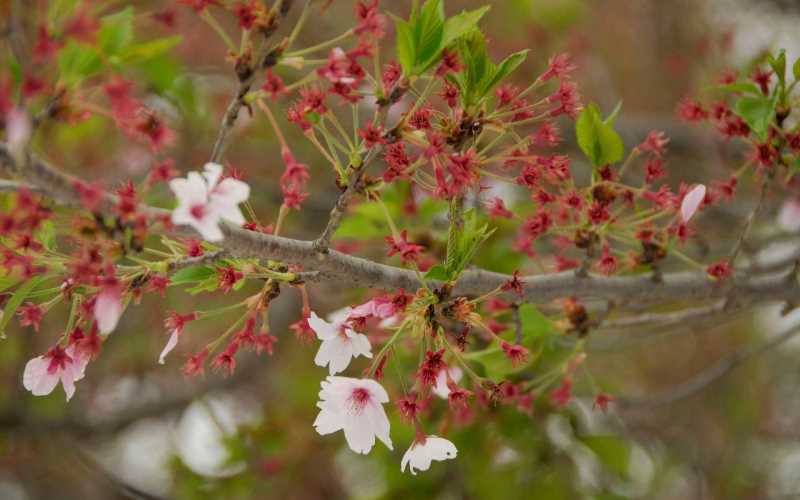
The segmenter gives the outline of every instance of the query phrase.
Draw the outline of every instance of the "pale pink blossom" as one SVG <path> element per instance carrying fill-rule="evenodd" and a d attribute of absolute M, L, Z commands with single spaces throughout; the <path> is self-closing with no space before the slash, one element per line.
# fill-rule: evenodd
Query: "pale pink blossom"
<path fill-rule="evenodd" d="M 73 344 L 65 349 L 59 346 L 52 347 L 46 354 L 29 360 L 25 367 L 23 375 L 23 386 L 35 396 L 49 395 L 60 381 L 62 385 L 68 402 L 75 392 L 75 382 L 83 378 L 85 370 L 90 358 L 87 354 L 79 351 Z"/>
<path fill-rule="evenodd" d="M 369 341 L 365 335 L 357 333 L 347 326 L 345 322 L 335 321 L 330 323 L 318 317 L 316 313 L 312 312 L 307 322 L 311 328 L 322 342 L 314 361 L 317 366 L 323 367 L 328 366 L 330 375 L 334 375 L 345 370 L 352 359 L 361 356 L 372 358 L 371 347 Z M 344 318 L 350 315 L 345 313 Z"/>
<path fill-rule="evenodd" d="M 442 399 L 448 399 L 451 391 L 448 386 L 447 379 L 448 372 L 451 380 L 454 384 L 460 381 L 463 376 L 463 371 L 458 367 L 452 367 L 440 371 L 436 379 L 436 383 L 431 391 Z"/>
<path fill-rule="evenodd" d="M 367 454 L 375 444 L 376 437 L 392 451 L 393 447 L 389 432 L 390 426 L 388 418 L 382 405 L 389 402 L 388 394 L 378 382 L 370 379 L 359 379 L 329 375 L 322 383 L 317 406 L 321 410 L 313 425 L 316 431 L 322 436 L 343 430 L 348 446 L 357 453 Z"/>
<path fill-rule="evenodd" d="M 363 318 L 371 316 L 381 319 L 386 319 L 394 316 L 396 312 L 394 304 L 390 298 L 377 297 L 366 302 L 358 306 L 354 307 L 350 313 L 350 317 L 355 318 Z"/>
<path fill-rule="evenodd" d="M 110 285 L 102 288 L 95 301 L 94 308 L 94 315 L 98 328 L 102 334 L 110 334 L 116 327 L 123 310 L 122 298 L 120 289 L 118 285 Z"/>
<path fill-rule="evenodd" d="M 411 474 L 416 475 L 415 469 L 425 471 L 429 469 L 432 461 L 441 461 L 457 457 L 457 449 L 451 441 L 434 435 L 430 435 L 415 441 L 402 457 L 401 466 L 401 471 L 405 472 L 407 465 Z"/>
<path fill-rule="evenodd" d="M 191 172 L 184 178 L 172 179 L 169 184 L 178 201 L 178 205 L 172 212 L 172 222 L 179 225 L 189 225 L 199 232 L 206 240 L 213 242 L 222 240 L 224 236 L 219 226 L 221 221 L 226 221 L 238 226 L 242 225 L 246 221 L 238 205 L 248 199 L 250 190 L 249 186 L 244 182 L 231 178 L 222 179 L 222 166 L 215 163 L 206 163 L 203 173 Z"/>
<path fill-rule="evenodd" d="M 687 192 L 681 204 L 680 210 L 682 219 L 684 223 L 688 223 L 705 199 L 706 191 L 705 185 L 699 184 Z"/>
<path fill-rule="evenodd" d="M 792 233 L 800 231 L 800 200 L 796 199 L 791 199 L 784 202 L 779 212 L 777 221 L 780 228 L 785 231 Z"/>

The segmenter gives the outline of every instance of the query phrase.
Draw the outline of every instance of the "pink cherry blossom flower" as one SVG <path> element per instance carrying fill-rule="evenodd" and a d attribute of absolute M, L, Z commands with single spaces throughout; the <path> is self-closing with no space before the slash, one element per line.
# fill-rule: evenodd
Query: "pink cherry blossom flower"
<path fill-rule="evenodd" d="M 370 379 L 359 379 L 335 376 L 329 376 L 321 382 L 320 401 L 316 404 L 321 410 L 313 425 L 316 431 L 322 436 L 343 430 L 348 446 L 357 453 L 367 454 L 375 444 L 376 437 L 392 451 L 393 447 L 389 432 L 390 426 L 388 418 L 382 405 L 389 402 L 388 394 L 378 382 Z"/>
<path fill-rule="evenodd" d="M 169 183 L 170 187 L 178 200 L 178 205 L 172 213 L 172 222 L 177 225 L 189 225 L 199 232 L 206 240 L 214 242 L 223 240 L 223 234 L 219 226 L 220 221 L 226 221 L 239 227 L 246 222 L 238 206 L 249 197 L 250 188 L 246 183 L 232 178 L 221 179 L 222 175 L 222 166 L 215 163 L 206 163 L 203 173 L 191 172 L 184 178 L 172 179 Z"/>
<path fill-rule="evenodd" d="M 795 199 L 791 200 L 788 200 L 783 203 L 779 212 L 777 221 L 780 228 L 785 231 L 792 233 L 800 231 L 800 200 Z"/>
<path fill-rule="evenodd" d="M 688 223 L 705 199 L 706 191 L 705 185 L 699 184 L 690 190 L 683 199 L 680 209 L 683 222 Z"/>
<path fill-rule="evenodd" d="M 330 375 L 334 375 L 345 370 L 352 359 L 361 356 L 372 358 L 371 347 L 369 341 L 365 335 L 356 333 L 341 320 L 330 323 L 318 317 L 316 313 L 312 312 L 307 322 L 322 343 L 314 361 L 317 366 L 323 367 L 328 366 Z M 349 316 L 349 312 L 344 316 L 345 318 Z"/>
<path fill-rule="evenodd" d="M 429 435 L 415 441 L 404 454 L 401 463 L 401 471 L 405 472 L 407 465 L 411 474 L 416 475 L 416 470 L 426 471 L 430 468 L 432 461 L 441 461 L 457 457 L 457 449 L 451 441 L 434 435 Z"/>
<path fill-rule="evenodd" d="M 83 378 L 85 369 L 89 360 L 89 356 L 77 350 L 76 346 L 72 345 L 65 349 L 59 346 L 52 347 L 46 354 L 32 359 L 26 364 L 23 375 L 23 386 L 35 396 L 49 395 L 60 381 L 63 387 L 68 402 L 75 392 L 75 382 Z"/>

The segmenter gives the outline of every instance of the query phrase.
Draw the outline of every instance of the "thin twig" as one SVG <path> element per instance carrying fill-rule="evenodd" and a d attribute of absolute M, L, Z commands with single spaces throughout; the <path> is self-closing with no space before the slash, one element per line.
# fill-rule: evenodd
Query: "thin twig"
<path fill-rule="evenodd" d="M 800 334 L 800 324 L 794 324 L 779 334 L 763 342 L 746 346 L 728 355 L 709 368 L 682 384 L 651 396 L 639 398 L 627 398 L 617 400 L 622 408 L 649 409 L 670 404 L 693 395 L 703 390 L 728 373 L 751 358 L 767 352 L 777 347 Z"/>

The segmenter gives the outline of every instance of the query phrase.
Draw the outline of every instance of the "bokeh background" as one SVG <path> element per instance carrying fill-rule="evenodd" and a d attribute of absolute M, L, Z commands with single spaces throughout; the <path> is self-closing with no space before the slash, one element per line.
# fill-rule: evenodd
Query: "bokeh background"
<path fill-rule="evenodd" d="M 469 424 L 448 426 L 447 434 L 459 447 L 459 457 L 415 477 L 400 472 L 399 461 L 413 433 L 392 414 L 396 451 L 377 446 L 366 458 L 350 452 L 339 435 L 322 438 L 311 429 L 321 371 L 312 364 L 316 346 L 298 342 L 287 327 L 300 317 L 299 295 L 290 289 L 270 309 L 271 330 L 279 339 L 274 357 L 243 356 L 233 377 L 208 372 L 204 378 L 187 380 L 180 373 L 181 357 L 196 350 L 232 321 L 228 316 L 192 327 L 166 366 L 155 363 L 166 337 L 162 324 L 166 311 L 213 307 L 225 298 L 170 291 L 165 300 L 146 296 L 141 305 L 128 311 L 68 406 L 59 389 L 46 398 L 33 398 L 20 386 L 23 363 L 49 347 L 64 318 L 49 314 L 38 335 L 14 326 L 0 343 L 0 496 L 3 500 L 152 498 L 297 499 L 643 499 L 676 500 L 800 498 L 800 343 L 790 342 L 744 362 L 696 394 L 662 405 L 611 405 L 607 415 L 592 409 L 593 384 L 621 398 L 643 396 L 676 386 L 742 346 L 758 342 L 797 318 L 781 318 L 773 308 L 659 328 L 597 331 L 590 335 L 587 375 L 576 381 L 575 398 L 563 412 L 536 407 L 532 416 L 501 406 Z M 800 54 L 800 10 L 793 0 L 496 0 L 482 25 L 496 57 L 525 48 L 532 49 L 526 64 L 512 76 L 522 85 L 540 72 L 552 54 L 569 51 L 579 66 L 575 76 L 583 95 L 608 109 L 623 100 L 619 129 L 629 146 L 641 141 L 651 129 L 662 130 L 671 138 L 668 166 L 671 183 L 721 177 L 737 148 L 720 143 L 710 131 L 677 121 L 675 106 L 686 95 L 701 95 L 727 68 L 747 69 L 763 51 L 786 47 L 791 62 Z M 147 103 L 166 114 L 179 135 L 171 154 L 182 171 L 197 168 L 208 156 L 221 116 L 235 86 L 222 44 L 188 9 L 178 8 L 177 32 L 185 37 L 174 53 L 130 70 L 147 90 Z M 78 175 L 112 184 L 128 177 L 141 178 L 150 166 L 149 153 L 130 142 L 101 117 L 77 125 L 47 129 L 47 155 Z M 242 171 L 253 188 L 252 202 L 265 220 L 274 218 L 281 200 L 275 178 L 282 169 L 277 143 L 265 120 L 244 115 L 237 123 L 225 163 Z M 314 169 L 315 155 L 295 127 L 285 127 L 299 160 L 312 165 L 311 195 L 302 212 L 287 219 L 286 235 L 312 239 L 321 229 L 336 196 L 329 173 Z M 351 26 L 353 1 L 338 0 L 301 35 L 304 45 L 326 40 Z M 328 312 L 367 297 L 364 290 L 310 286 L 315 311 Z M 132 3 L 140 14 L 175 6 L 173 1 L 108 2 L 121 7 Z M 720 221 L 746 212 L 746 203 L 710 215 Z M 487 2 L 447 0 L 449 14 Z M 405 16 L 409 1 L 382 1 L 386 9 Z M 48 2 L 20 1 L 24 9 L 42 9 Z M 731 234 L 711 233 L 706 238 L 730 238 Z M 409 228 L 417 239 L 425 228 Z"/>

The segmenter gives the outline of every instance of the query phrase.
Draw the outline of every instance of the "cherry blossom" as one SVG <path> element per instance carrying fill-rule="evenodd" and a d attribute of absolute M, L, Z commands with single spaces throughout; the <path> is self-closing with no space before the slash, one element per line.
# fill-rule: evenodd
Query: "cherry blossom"
<path fill-rule="evenodd" d="M 705 198 L 706 192 L 706 185 L 700 184 L 689 190 L 683 199 L 680 209 L 682 219 L 684 223 L 688 223 L 689 221 L 697 211 Z"/>
<path fill-rule="evenodd" d="M 60 381 L 63 387 L 68 402 L 75 392 L 75 382 L 83 378 L 85 369 L 90 357 L 77 349 L 74 344 L 65 349 L 59 346 L 52 347 L 46 354 L 32 359 L 26 364 L 23 375 L 23 386 L 35 396 L 49 395 Z"/>
<path fill-rule="evenodd" d="M 349 364 L 351 359 L 360 356 L 372 358 L 371 347 L 369 341 L 365 335 L 357 333 L 347 326 L 341 320 L 330 323 L 318 317 L 315 312 L 311 312 L 308 322 L 311 328 L 322 342 L 314 361 L 317 366 L 323 367 L 328 366 L 330 375 L 334 375 L 345 370 Z M 349 311 L 345 317 L 349 316 Z"/>
<path fill-rule="evenodd" d="M 451 390 L 448 384 L 448 376 L 453 383 L 460 381 L 463 376 L 463 372 L 461 368 L 457 367 L 452 367 L 440 371 L 436 379 L 436 383 L 432 389 L 432 392 L 442 399 L 448 399 L 451 392 Z"/>
<path fill-rule="evenodd" d="M 336 376 L 329 376 L 321 382 L 320 401 L 316 404 L 321 410 L 313 425 L 316 431 L 321 435 L 325 435 L 342 430 L 348 445 L 355 453 L 367 454 L 375 444 L 376 437 L 392 451 L 393 447 L 389 433 L 390 427 L 388 418 L 382 405 L 389 402 L 388 394 L 378 382 L 370 379 L 359 379 Z"/>
<path fill-rule="evenodd" d="M 238 206 L 249 197 L 250 188 L 246 183 L 232 178 L 221 179 L 222 175 L 222 166 L 215 163 L 206 163 L 203 173 L 191 172 L 184 178 L 172 179 L 169 183 L 170 187 L 178 200 L 178 205 L 172 213 L 172 223 L 179 225 L 188 225 L 194 228 L 207 240 L 211 242 L 221 241 L 224 237 L 219 225 L 220 221 L 226 221 L 239 226 L 243 224 L 245 220 Z"/>
<path fill-rule="evenodd" d="M 411 474 L 416 475 L 416 470 L 425 471 L 429 469 L 432 461 L 441 461 L 457 457 L 457 449 L 451 441 L 434 435 L 429 435 L 415 441 L 404 454 L 401 463 L 401 471 L 405 472 L 407 465 Z"/>

